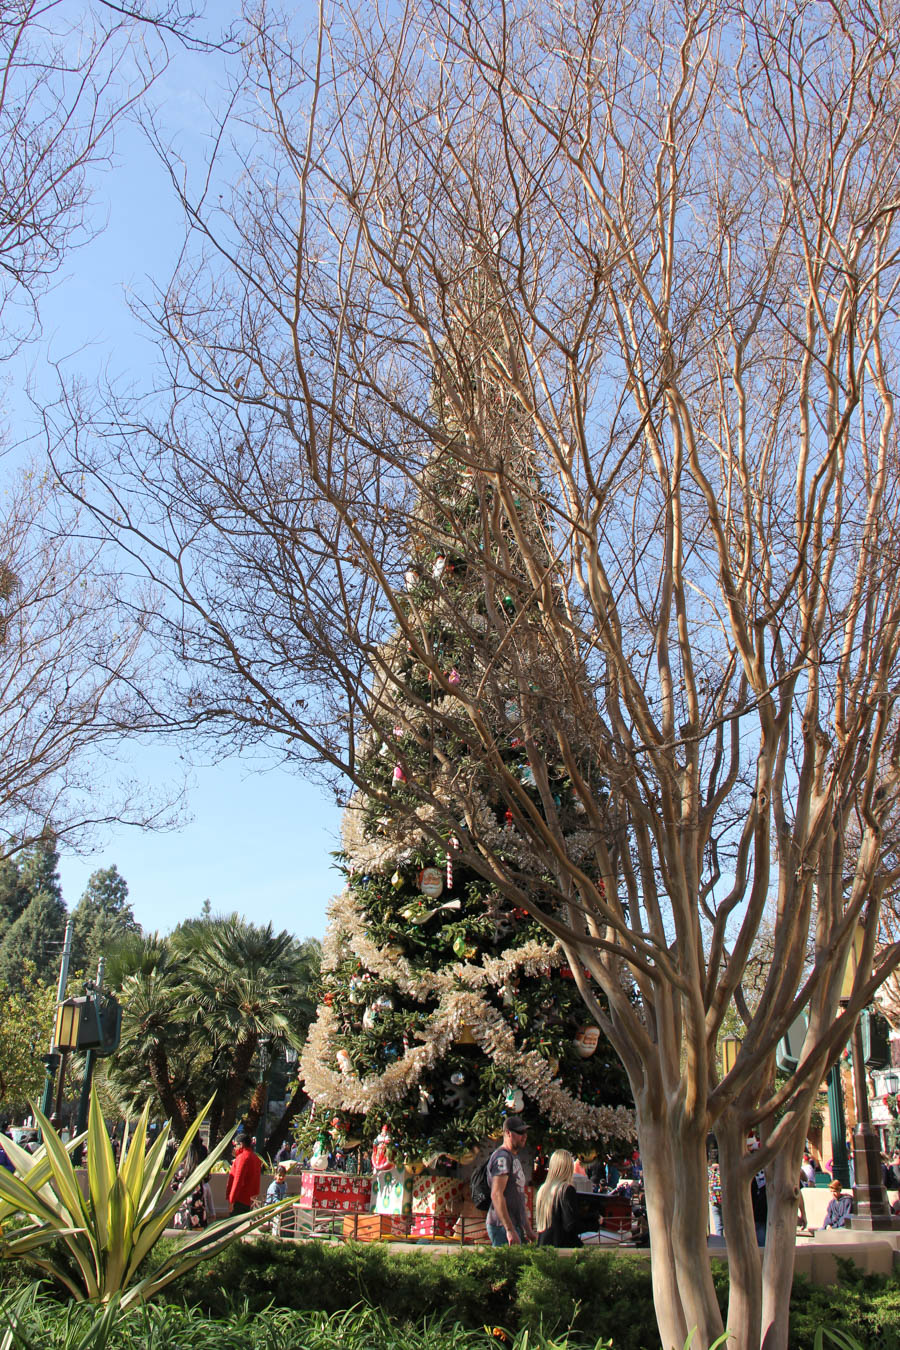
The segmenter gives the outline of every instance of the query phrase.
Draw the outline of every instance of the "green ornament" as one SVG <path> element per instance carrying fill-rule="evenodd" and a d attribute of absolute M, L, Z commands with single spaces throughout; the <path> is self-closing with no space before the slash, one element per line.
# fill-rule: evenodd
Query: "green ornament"
<path fill-rule="evenodd" d="M 452 949 L 457 956 L 461 958 L 466 955 L 467 945 L 464 937 L 460 935 L 455 938 L 452 944 Z"/>

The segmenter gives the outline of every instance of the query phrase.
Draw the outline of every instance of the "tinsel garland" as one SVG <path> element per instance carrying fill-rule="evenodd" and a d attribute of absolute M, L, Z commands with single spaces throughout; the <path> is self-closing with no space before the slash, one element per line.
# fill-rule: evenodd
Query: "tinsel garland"
<path fill-rule="evenodd" d="M 473 990 L 490 985 L 499 986 L 515 974 L 538 975 L 549 967 L 567 964 L 567 959 L 558 943 L 546 943 L 533 939 L 516 948 L 509 948 L 496 957 L 484 957 L 477 963 L 455 963 L 440 970 L 415 973 L 405 957 L 386 954 L 367 934 L 362 917 L 349 892 L 345 891 L 333 900 L 329 910 L 330 921 L 323 947 L 323 970 L 334 969 L 349 947 L 366 969 L 417 1000 L 448 995 L 462 984 Z"/>
<path fill-rule="evenodd" d="M 347 891 L 333 901 L 324 957 L 325 969 L 333 968 L 338 956 L 350 948 L 366 969 L 416 1000 L 437 996 L 440 1003 L 420 1043 L 378 1077 L 359 1080 L 326 1067 L 335 1059 L 337 1024 L 333 1009 L 323 1007 L 311 1031 L 300 1064 L 306 1090 L 314 1101 L 332 1107 L 365 1113 L 382 1102 L 402 1098 L 458 1037 L 465 1025 L 476 1041 L 540 1107 L 554 1123 L 589 1136 L 634 1137 L 634 1115 L 624 1108 L 591 1107 L 572 1097 L 552 1075 L 547 1061 L 536 1052 L 518 1050 L 513 1033 L 502 1017 L 476 990 L 501 984 L 518 974 L 538 975 L 548 967 L 562 965 L 567 960 L 558 944 L 546 945 L 534 940 L 477 964 L 457 963 L 447 969 L 416 975 L 403 957 L 388 957 L 366 934 L 360 913 Z"/>
<path fill-rule="evenodd" d="M 299 1065 L 306 1092 L 316 1104 L 366 1115 L 381 1104 L 405 1097 L 429 1068 L 442 1058 L 466 1026 L 481 1049 L 536 1103 L 550 1123 L 590 1138 L 635 1138 L 634 1114 L 625 1108 L 593 1107 L 572 1097 L 552 1074 L 548 1062 L 535 1052 L 521 1051 L 501 1015 L 474 992 L 458 991 L 447 996 L 435 1011 L 428 1032 L 418 1033 L 421 1042 L 377 1077 L 360 1078 L 326 1067 L 334 1057 L 338 1025 L 334 1010 L 324 1006 L 311 1030 Z"/>
<path fill-rule="evenodd" d="M 345 810 L 342 831 L 344 849 L 357 870 L 372 873 L 389 872 L 406 862 L 416 848 L 424 845 L 433 846 L 433 839 L 418 822 L 431 822 L 437 819 L 437 810 L 430 804 L 420 805 L 409 819 L 391 823 L 393 830 L 403 828 L 402 840 L 390 835 L 370 837 L 366 835 L 360 798 L 354 798 Z M 498 823 L 496 813 L 480 790 L 473 787 L 469 789 L 472 833 L 485 847 L 509 860 L 520 870 L 538 873 L 544 866 L 523 835 Z M 598 838 L 593 830 L 577 830 L 566 836 L 566 853 L 573 863 L 580 865 L 592 854 Z"/>

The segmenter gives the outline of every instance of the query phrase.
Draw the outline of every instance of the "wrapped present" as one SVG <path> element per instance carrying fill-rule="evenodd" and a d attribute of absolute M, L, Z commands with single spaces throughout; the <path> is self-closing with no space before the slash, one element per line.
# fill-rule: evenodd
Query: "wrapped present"
<path fill-rule="evenodd" d="M 424 1215 L 458 1215 L 466 1196 L 466 1184 L 461 1180 L 453 1177 L 425 1175 L 414 1177 L 412 1192 L 412 1213 Z"/>
<path fill-rule="evenodd" d="M 371 1206 L 372 1178 L 353 1174 L 306 1171 L 301 1174 L 300 1206 L 309 1209 L 321 1209 L 350 1212 L 367 1212 Z"/>
<path fill-rule="evenodd" d="M 344 1217 L 342 1231 L 344 1239 L 353 1239 L 364 1242 L 378 1241 L 392 1238 L 408 1236 L 411 1221 L 409 1216 L 401 1215 L 387 1215 L 362 1214 Z"/>
<path fill-rule="evenodd" d="M 372 1176 L 373 1212 L 380 1215 L 408 1215 L 411 1211 L 412 1201 L 413 1175 L 409 1170 L 400 1168 L 382 1169 Z"/>
<path fill-rule="evenodd" d="M 486 1226 L 486 1212 L 479 1210 L 467 1196 L 462 1205 L 460 1215 L 455 1221 L 454 1230 L 454 1236 L 466 1245 L 485 1244 L 489 1242 Z"/>
<path fill-rule="evenodd" d="M 415 1237 L 438 1238 L 449 1238 L 454 1236 L 454 1230 L 457 1224 L 457 1218 L 452 1215 L 420 1214 L 412 1215 L 410 1234 Z"/>

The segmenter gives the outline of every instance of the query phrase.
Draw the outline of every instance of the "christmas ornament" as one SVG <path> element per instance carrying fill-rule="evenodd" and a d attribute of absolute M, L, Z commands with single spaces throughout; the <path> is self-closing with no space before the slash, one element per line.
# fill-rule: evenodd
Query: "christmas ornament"
<path fill-rule="evenodd" d="M 404 880 L 399 870 L 395 870 L 391 878 L 391 885 L 396 889 L 402 888 Z"/>
<path fill-rule="evenodd" d="M 365 992 L 365 987 L 368 977 L 355 975 L 350 978 L 349 985 L 349 999 L 351 1003 L 358 1004 L 364 1002 Z"/>
<path fill-rule="evenodd" d="M 504 1104 L 505 1110 L 509 1113 L 516 1114 L 521 1112 L 524 1108 L 524 1096 L 521 1090 L 513 1084 L 508 1084 L 504 1100 Z"/>
<path fill-rule="evenodd" d="M 383 1125 L 374 1143 L 371 1158 L 373 1171 L 378 1172 L 390 1170 L 393 1166 L 391 1145 L 392 1141 L 388 1125 Z"/>
<path fill-rule="evenodd" d="M 324 1171 L 328 1170 L 331 1141 L 330 1134 L 326 1129 L 319 1133 L 309 1161 L 309 1169 L 315 1171 Z"/>
<path fill-rule="evenodd" d="M 586 815 L 586 807 L 584 802 L 577 792 L 573 792 L 573 808 L 576 815 Z"/>
<path fill-rule="evenodd" d="M 514 819 L 513 814 L 510 808 L 506 808 L 504 816 L 504 824 L 505 828 L 514 828 Z"/>
<path fill-rule="evenodd" d="M 458 900 L 449 901 L 439 906 L 427 909 L 420 903 L 408 906 L 401 911 L 402 916 L 406 918 L 414 925 L 420 926 L 427 922 L 435 915 L 443 911 L 457 911 L 461 909 L 463 903 Z"/>
<path fill-rule="evenodd" d="M 513 613 L 515 610 L 515 604 L 513 598 L 510 594 L 505 594 L 502 601 L 503 607 L 507 613 Z"/>
<path fill-rule="evenodd" d="M 404 783 L 407 781 L 405 773 L 401 765 L 397 764 L 394 768 L 393 773 L 393 779 L 394 783 Z"/>
<path fill-rule="evenodd" d="M 375 1015 L 371 1006 L 368 1006 L 364 1012 L 362 1020 L 362 1030 L 369 1032 L 375 1030 Z"/>
<path fill-rule="evenodd" d="M 432 570 L 433 579 L 437 581 L 441 580 L 446 570 L 447 565 L 446 558 L 442 555 L 438 555 L 435 559 Z"/>
<path fill-rule="evenodd" d="M 519 772 L 519 779 L 524 786 L 533 788 L 537 786 L 534 772 L 530 764 L 525 764 L 520 767 Z"/>
<path fill-rule="evenodd" d="M 432 1094 L 421 1087 L 419 1091 L 418 1108 L 419 1115 L 428 1115 L 434 1100 Z"/>
<path fill-rule="evenodd" d="M 512 990 L 505 984 L 500 986 L 498 991 L 501 997 L 502 1005 L 508 1008 L 512 1007 L 514 1002 Z"/>
<path fill-rule="evenodd" d="M 457 669 L 453 668 L 447 673 L 447 681 L 451 688 L 458 688 L 461 682 L 461 678 Z"/>
<path fill-rule="evenodd" d="M 459 935 L 453 940 L 452 949 L 455 955 L 460 958 L 464 957 L 467 949 L 467 945 L 464 937 Z"/>
<path fill-rule="evenodd" d="M 506 720 L 512 722 L 518 721 L 520 712 L 518 703 L 515 700 L 509 699 L 504 702 L 504 712 Z"/>
<path fill-rule="evenodd" d="M 393 997 L 389 995 L 382 995 L 373 1000 L 371 1007 L 373 1012 L 378 1015 L 394 1010 L 395 1004 Z"/>
<path fill-rule="evenodd" d="M 435 867 L 426 867 L 419 872 L 418 883 L 420 891 L 430 898 L 437 898 L 442 893 L 444 886 L 444 879 L 439 869 Z"/>
<path fill-rule="evenodd" d="M 466 1024 L 461 1024 L 456 1040 L 460 1044 L 475 1044 L 476 1042 L 471 1027 Z"/>
<path fill-rule="evenodd" d="M 456 1071 L 450 1075 L 450 1080 L 451 1084 L 457 1087 L 462 1086 L 466 1081 L 465 1076 L 462 1072 Z"/>
<path fill-rule="evenodd" d="M 332 1006 L 334 999 L 334 991 L 326 991 L 323 996 L 323 1003 L 328 1007 Z"/>
<path fill-rule="evenodd" d="M 459 846 L 459 840 L 454 836 L 448 840 L 446 863 L 446 882 L 448 891 L 453 889 L 453 859 L 452 855 L 454 850 L 458 850 Z"/>
<path fill-rule="evenodd" d="M 405 574 L 405 579 L 407 590 L 412 590 L 418 583 L 420 579 L 419 573 L 413 569 L 408 569 Z"/>
<path fill-rule="evenodd" d="M 573 1044 L 576 1053 L 582 1058 L 589 1058 L 596 1052 L 599 1042 L 599 1029 L 595 1026 L 586 1025 L 578 1028 Z"/>
<path fill-rule="evenodd" d="M 349 1054 L 346 1049 L 338 1049 L 336 1057 L 337 1063 L 339 1070 L 342 1074 L 349 1075 L 353 1075 L 353 1065 Z"/>

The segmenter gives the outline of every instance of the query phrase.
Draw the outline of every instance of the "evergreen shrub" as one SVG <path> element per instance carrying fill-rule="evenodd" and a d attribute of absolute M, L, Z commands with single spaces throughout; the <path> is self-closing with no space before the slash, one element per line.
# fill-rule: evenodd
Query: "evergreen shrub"
<path fill-rule="evenodd" d="M 213 1260 L 185 1276 L 164 1294 L 169 1299 L 200 1307 L 214 1316 L 226 1316 L 245 1305 L 252 1311 L 273 1307 L 337 1313 L 362 1303 L 381 1309 L 395 1324 L 412 1325 L 439 1309 L 463 1327 L 502 1326 L 511 1332 L 542 1329 L 546 1336 L 573 1330 L 572 1344 L 591 1345 L 611 1339 L 615 1350 L 659 1350 L 647 1258 L 634 1254 L 584 1250 L 562 1258 L 553 1249 L 480 1247 L 439 1257 L 413 1248 L 400 1252 L 383 1244 L 285 1244 L 261 1237 L 252 1243 L 235 1244 Z M 840 1281 L 834 1286 L 818 1287 L 797 1276 L 792 1296 L 789 1350 L 811 1350 L 818 1327 L 836 1327 L 854 1336 L 865 1350 L 900 1350 L 900 1277 L 864 1275 L 849 1262 L 841 1262 Z M 726 1316 L 728 1292 L 727 1263 L 712 1263 L 719 1304 Z"/>

